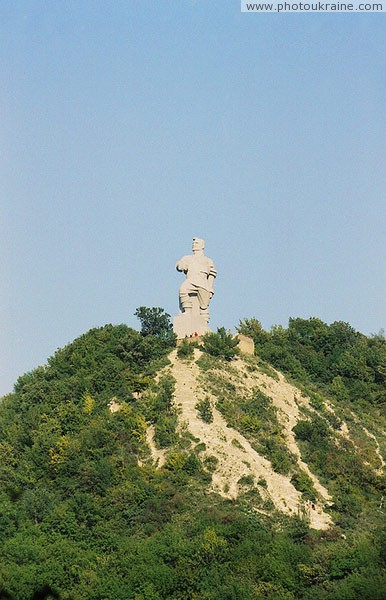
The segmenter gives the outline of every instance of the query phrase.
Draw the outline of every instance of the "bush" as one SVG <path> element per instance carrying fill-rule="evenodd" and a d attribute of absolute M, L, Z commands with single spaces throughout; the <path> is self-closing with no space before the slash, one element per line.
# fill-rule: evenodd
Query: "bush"
<path fill-rule="evenodd" d="M 232 335 L 227 333 L 224 327 L 222 327 L 217 329 L 216 333 L 212 332 L 205 334 L 202 339 L 203 341 L 203 348 L 209 355 L 225 359 L 226 360 L 230 360 L 240 353 L 238 347 L 239 342 L 238 337 L 234 338 Z"/>
<path fill-rule="evenodd" d="M 167 469 L 173 472 L 177 472 L 182 471 L 190 475 L 197 473 L 201 469 L 201 464 L 199 459 L 196 455 L 192 453 L 188 454 L 184 452 L 180 451 L 174 451 L 169 453 L 165 465 Z"/>
<path fill-rule="evenodd" d="M 195 407 L 199 413 L 200 417 L 204 422 L 208 423 L 212 423 L 213 421 L 213 414 L 212 407 L 210 401 L 208 397 L 206 397 L 198 402 L 195 406 Z"/>
<path fill-rule="evenodd" d="M 194 355 L 194 344 L 190 342 L 185 338 L 182 341 L 178 348 L 177 353 L 178 358 L 183 359 L 192 359 Z"/>
<path fill-rule="evenodd" d="M 176 429 L 177 419 L 174 414 L 168 414 L 166 415 L 161 415 L 155 424 L 155 439 L 157 443 L 160 448 L 164 448 L 172 445 L 176 443 L 177 439 Z"/>
<path fill-rule="evenodd" d="M 296 489 L 302 493 L 304 498 L 315 502 L 317 498 L 317 494 L 312 482 L 311 478 L 303 471 L 298 471 L 292 476 L 291 481 Z"/>
<path fill-rule="evenodd" d="M 244 475 L 238 480 L 238 484 L 242 486 L 252 486 L 254 483 L 254 477 L 251 475 Z"/>
<path fill-rule="evenodd" d="M 203 463 L 206 469 L 211 473 L 215 471 L 217 467 L 219 462 L 218 458 L 212 455 L 208 455 L 204 460 Z"/>
<path fill-rule="evenodd" d="M 310 421 L 301 420 L 294 426 L 293 431 L 299 440 L 310 442 L 316 448 L 324 447 L 326 441 L 330 436 L 328 426 L 324 420 L 317 416 L 313 416 L 312 420 Z"/>

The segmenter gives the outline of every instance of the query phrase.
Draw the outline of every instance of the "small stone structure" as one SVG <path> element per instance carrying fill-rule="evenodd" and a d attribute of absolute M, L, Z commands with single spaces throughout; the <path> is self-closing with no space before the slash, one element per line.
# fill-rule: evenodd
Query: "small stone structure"
<path fill-rule="evenodd" d="M 235 337 L 239 339 L 239 346 L 238 346 L 241 353 L 246 354 L 254 355 L 254 340 L 250 337 L 246 336 L 242 334 L 237 334 Z"/>
<path fill-rule="evenodd" d="M 176 269 L 181 272 L 185 273 L 186 277 L 179 290 L 179 294 L 180 314 L 174 318 L 173 327 L 178 339 L 203 335 L 209 331 L 208 323 L 209 321 L 209 302 L 213 295 L 213 282 L 217 274 L 213 261 L 204 254 L 205 243 L 204 240 L 194 237 L 192 246 L 193 254 L 182 257 L 176 264 Z"/>

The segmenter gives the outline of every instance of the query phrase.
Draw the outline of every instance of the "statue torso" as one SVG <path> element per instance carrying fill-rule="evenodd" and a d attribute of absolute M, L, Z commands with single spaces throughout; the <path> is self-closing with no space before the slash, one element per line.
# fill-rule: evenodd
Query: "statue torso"
<path fill-rule="evenodd" d="M 211 289 L 211 286 L 208 281 L 209 274 L 214 271 L 214 265 L 213 260 L 204 255 L 188 255 L 181 258 L 181 259 L 177 264 L 177 269 L 187 271 L 186 274 L 187 279 L 193 285 L 207 289 Z"/>

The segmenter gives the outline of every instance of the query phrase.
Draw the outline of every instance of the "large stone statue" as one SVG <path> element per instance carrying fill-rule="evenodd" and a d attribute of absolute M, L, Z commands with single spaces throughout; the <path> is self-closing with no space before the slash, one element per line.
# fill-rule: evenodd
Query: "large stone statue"
<path fill-rule="evenodd" d="M 193 246 L 192 244 L 193 255 L 188 255 L 181 258 L 176 265 L 177 270 L 186 273 L 186 278 L 179 289 L 180 311 L 180 315 L 174 318 L 174 331 L 179 339 L 196 335 L 201 335 L 209 331 L 208 325 L 209 319 L 209 304 L 210 300 L 213 295 L 213 281 L 217 274 L 214 265 L 213 261 L 204 254 L 205 242 L 199 238 L 193 238 Z"/>

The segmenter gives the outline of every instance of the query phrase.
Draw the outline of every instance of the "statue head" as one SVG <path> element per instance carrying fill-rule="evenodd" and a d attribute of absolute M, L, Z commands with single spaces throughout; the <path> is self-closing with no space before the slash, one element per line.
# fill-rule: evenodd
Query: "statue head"
<path fill-rule="evenodd" d="M 205 244 L 204 240 L 196 237 L 193 238 L 192 248 L 193 252 L 195 251 L 204 250 L 205 246 Z"/>

